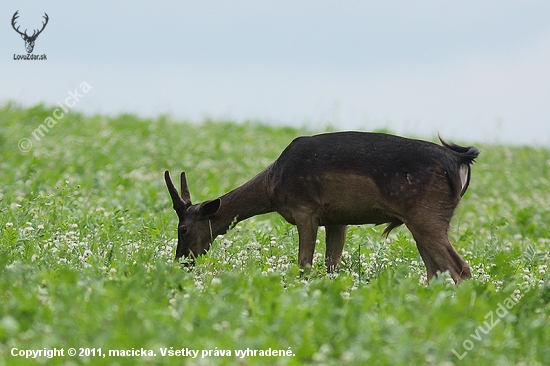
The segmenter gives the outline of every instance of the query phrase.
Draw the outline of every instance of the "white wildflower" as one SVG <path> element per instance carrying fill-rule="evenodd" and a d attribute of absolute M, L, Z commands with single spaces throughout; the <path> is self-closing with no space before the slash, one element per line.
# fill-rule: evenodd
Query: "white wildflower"
<path fill-rule="evenodd" d="M 216 277 L 214 277 L 211 282 L 212 285 L 220 285 L 222 284 L 222 280 L 220 278 Z"/>

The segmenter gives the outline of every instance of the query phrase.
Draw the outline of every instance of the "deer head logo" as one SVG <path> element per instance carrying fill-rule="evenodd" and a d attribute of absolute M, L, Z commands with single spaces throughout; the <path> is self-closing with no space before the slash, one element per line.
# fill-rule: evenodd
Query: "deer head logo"
<path fill-rule="evenodd" d="M 42 29 L 38 30 L 34 30 L 33 34 L 30 37 L 27 33 L 27 30 L 24 32 L 19 31 L 19 25 L 16 29 L 16 20 L 19 16 L 17 10 L 12 18 L 12 26 L 15 31 L 20 34 L 22 38 L 25 42 L 26 49 L 29 54 L 33 51 L 36 39 L 38 36 L 44 29 L 48 22 L 49 18 L 46 12 L 45 14 L 45 22 L 43 22 Z"/>

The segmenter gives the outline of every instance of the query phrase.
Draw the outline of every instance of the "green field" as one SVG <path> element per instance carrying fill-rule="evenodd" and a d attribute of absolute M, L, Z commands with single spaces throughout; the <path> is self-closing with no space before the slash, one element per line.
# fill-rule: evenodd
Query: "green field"
<path fill-rule="evenodd" d="M 453 219 L 450 235 L 455 248 L 471 265 L 474 278 L 457 286 L 445 275 L 427 284 L 424 267 L 411 235 L 404 227 L 394 230 L 387 240 L 381 236 L 384 227 L 356 226 L 349 230 L 339 274 L 327 277 L 324 266 L 324 235 L 321 231 L 310 278 L 300 278 L 297 263 L 297 230 L 274 213 L 249 219 L 216 240 L 210 252 L 189 271 L 174 261 L 177 219 L 163 180 L 163 170 L 170 169 L 173 177 L 185 169 L 193 201 L 212 199 L 247 181 L 273 161 L 293 137 L 314 132 L 289 128 L 270 127 L 256 123 L 240 124 L 210 121 L 195 125 L 161 116 L 150 121 L 130 115 L 112 117 L 83 115 L 71 112 L 51 125 L 53 109 L 40 105 L 28 109 L 5 103 L 0 109 L 0 365 L 182 365 L 550 365 L 550 150 L 539 148 L 476 144 L 482 151 L 472 171 L 472 182 Z M 54 349 L 60 350 L 56 357 L 24 358 Z M 77 356 L 67 355 L 73 347 Z"/>

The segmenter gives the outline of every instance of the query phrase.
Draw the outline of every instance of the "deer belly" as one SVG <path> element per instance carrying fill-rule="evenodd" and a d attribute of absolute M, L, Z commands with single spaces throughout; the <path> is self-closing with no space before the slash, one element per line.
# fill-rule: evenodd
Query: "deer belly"
<path fill-rule="evenodd" d="M 383 195 L 372 178 L 352 172 L 336 172 L 326 173 L 318 177 L 303 176 L 287 178 L 289 184 L 276 187 L 274 204 L 278 213 L 286 219 L 289 223 L 294 224 L 299 220 L 295 218 L 310 215 L 316 219 L 320 225 L 343 224 L 379 224 L 394 221 L 392 206 Z"/>
<path fill-rule="evenodd" d="M 392 221 L 395 217 L 389 210 L 391 206 L 382 194 L 373 180 L 369 177 L 353 174 L 335 174 L 326 176 L 322 197 L 320 197 L 321 208 L 320 221 L 324 224 L 379 224 Z"/>
<path fill-rule="evenodd" d="M 343 225 L 380 224 L 390 222 L 394 220 L 395 216 L 388 212 L 378 209 L 364 209 L 352 210 L 347 210 L 329 209 L 323 212 L 319 221 L 321 225 Z"/>

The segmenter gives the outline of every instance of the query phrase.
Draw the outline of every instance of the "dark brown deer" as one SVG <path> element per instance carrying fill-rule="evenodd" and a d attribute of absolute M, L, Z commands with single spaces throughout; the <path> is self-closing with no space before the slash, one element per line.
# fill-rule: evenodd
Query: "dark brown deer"
<path fill-rule="evenodd" d="M 476 147 L 463 147 L 440 140 L 443 145 L 378 133 L 356 132 L 337 132 L 297 138 L 284 150 L 277 160 L 247 183 L 218 198 L 192 205 L 184 171 L 181 175 L 181 196 L 173 185 L 168 171 L 164 172 L 166 183 L 179 219 L 176 258 L 185 257 L 191 260 L 207 252 L 216 237 L 225 233 L 233 225 L 252 216 L 276 211 L 290 223 L 297 226 L 299 237 L 299 266 L 304 269 L 312 265 L 318 226 L 326 226 L 326 254 L 325 261 L 328 272 L 332 272 L 340 261 L 348 225 L 389 223 L 383 234 L 404 223 L 414 236 L 421 256 L 426 266 L 428 279 L 433 278 L 439 272 L 449 271 L 455 283 L 472 276 L 470 268 L 454 249 L 448 238 L 448 230 L 454 211 L 469 185 L 471 165 L 480 152 Z"/>
<path fill-rule="evenodd" d="M 42 23 L 42 29 L 38 30 L 34 30 L 31 36 L 27 35 L 27 29 L 23 32 L 19 31 L 19 25 L 16 29 L 16 20 L 19 16 L 17 10 L 12 17 L 12 26 L 15 31 L 20 34 L 25 43 L 26 50 L 29 55 L 33 51 L 36 39 L 41 32 L 42 32 L 47 25 L 49 18 L 46 12 L 44 17 L 46 21 Z"/>

